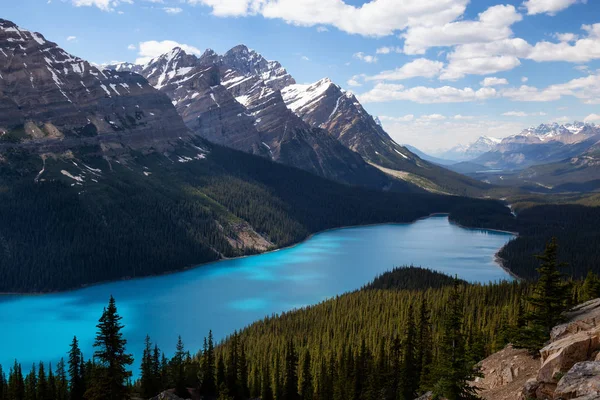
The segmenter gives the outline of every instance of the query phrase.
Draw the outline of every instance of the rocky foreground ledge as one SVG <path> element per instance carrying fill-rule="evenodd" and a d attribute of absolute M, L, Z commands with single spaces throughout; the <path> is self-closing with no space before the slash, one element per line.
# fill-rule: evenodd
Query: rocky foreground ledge
<path fill-rule="evenodd" d="M 484 377 L 473 383 L 482 389 L 480 396 L 487 400 L 525 400 L 542 399 L 549 400 L 568 399 L 585 400 L 600 399 L 600 298 L 578 305 L 567 314 L 567 322 L 552 329 L 550 342 L 541 350 L 539 359 L 534 359 L 524 349 L 516 349 L 509 345 L 503 350 L 492 355 L 481 362 L 481 366 Z"/>

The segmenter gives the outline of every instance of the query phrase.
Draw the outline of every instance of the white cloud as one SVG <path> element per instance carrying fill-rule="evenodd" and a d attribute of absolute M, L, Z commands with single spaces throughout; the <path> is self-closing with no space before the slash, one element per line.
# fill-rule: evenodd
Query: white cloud
<path fill-rule="evenodd" d="M 586 3 L 588 0 L 526 0 L 523 4 L 527 9 L 527 13 L 530 15 L 545 13 L 550 15 L 554 15 L 558 12 L 563 10 L 574 4 L 579 3 Z"/>
<path fill-rule="evenodd" d="M 478 20 L 459 21 L 427 26 L 412 26 L 401 36 L 405 39 L 404 50 L 405 54 L 423 54 L 429 48 L 439 46 L 449 46 L 463 44 L 489 42 L 496 41 L 508 38 L 512 35 L 511 25 L 522 19 L 522 15 L 518 13 L 513 5 L 496 5 L 479 14 Z"/>
<path fill-rule="evenodd" d="M 553 36 L 561 42 L 571 42 L 576 41 L 579 37 L 579 35 L 572 33 L 555 33 Z"/>
<path fill-rule="evenodd" d="M 127 48 L 129 50 L 136 50 L 137 48 L 134 44 L 130 44 Z"/>
<path fill-rule="evenodd" d="M 527 113 L 522 111 L 510 111 L 502 114 L 503 116 L 520 117 L 539 116 L 545 116 L 548 115 L 544 112 L 531 113 Z"/>
<path fill-rule="evenodd" d="M 535 44 L 527 58 L 540 62 L 549 61 L 586 62 L 600 58 L 600 23 L 592 25 L 583 25 L 582 28 L 586 33 L 587 36 L 576 40 L 572 44 L 567 41 L 561 41 L 557 43 L 542 41 Z"/>
<path fill-rule="evenodd" d="M 421 116 L 416 120 L 425 122 L 430 121 L 439 121 L 444 120 L 447 118 L 446 117 L 440 114 L 432 114 L 428 115 L 423 115 Z"/>
<path fill-rule="evenodd" d="M 310 58 L 304 55 L 302 55 L 301 58 L 303 61 L 310 61 Z"/>
<path fill-rule="evenodd" d="M 399 117 L 383 116 L 379 116 L 380 121 L 399 122 L 409 122 L 414 120 L 414 116 L 413 114 L 409 114 L 404 116 Z"/>
<path fill-rule="evenodd" d="M 68 41 L 74 41 L 78 38 L 75 36 L 69 36 L 65 39 Z"/>
<path fill-rule="evenodd" d="M 381 36 L 390 35 L 411 25 L 417 23 L 428 26 L 444 24 L 453 21 L 464 13 L 469 0 L 439 0 L 435 1 L 413 0 L 372 0 L 359 6 L 351 5 L 342 0 L 186 0 L 190 4 L 196 4 L 211 7 L 214 15 L 222 17 L 235 17 L 253 15 L 261 15 L 266 18 L 273 19 L 282 19 L 288 23 L 300 26 L 307 26 L 326 25 L 333 26 L 344 32 L 369 36 Z"/>
<path fill-rule="evenodd" d="M 509 83 L 507 79 L 503 78 L 491 77 L 486 77 L 482 82 L 481 80 L 480 84 L 485 87 L 502 85 L 506 85 Z"/>
<path fill-rule="evenodd" d="M 347 82 L 347 84 L 350 86 L 357 87 L 362 86 L 361 79 L 363 79 L 365 75 L 363 74 L 359 74 L 352 76 Z"/>
<path fill-rule="evenodd" d="M 552 122 L 563 123 L 567 123 L 572 121 L 572 119 L 570 117 L 566 116 L 561 116 L 563 117 L 558 117 L 553 119 Z"/>
<path fill-rule="evenodd" d="M 535 87 L 523 85 L 518 88 L 512 88 L 503 90 L 502 95 L 515 101 L 538 102 L 545 102 L 558 100 L 565 96 L 572 96 L 579 99 L 586 104 L 600 104 L 600 75 L 596 75 L 592 74 L 585 77 L 574 79 L 565 83 L 551 85 L 541 90 Z"/>
<path fill-rule="evenodd" d="M 529 79 L 528 77 L 523 76 L 521 79 L 521 81 L 522 83 L 526 83 Z"/>
<path fill-rule="evenodd" d="M 584 119 L 584 122 L 588 123 L 595 122 L 600 122 L 600 115 L 594 113 L 589 115 Z"/>
<path fill-rule="evenodd" d="M 316 30 L 320 33 L 324 32 L 328 32 L 330 30 L 327 27 L 323 26 L 318 26 Z"/>
<path fill-rule="evenodd" d="M 416 77 L 422 77 L 431 78 L 439 75 L 444 65 L 442 62 L 429 60 L 424 58 L 420 58 L 405 64 L 401 67 L 397 68 L 394 70 L 384 71 L 376 75 L 367 77 L 366 80 L 386 80 L 391 81 L 408 79 Z"/>
<path fill-rule="evenodd" d="M 456 120 L 471 120 L 475 119 L 475 116 L 467 116 L 459 114 L 458 114 L 453 117 Z"/>
<path fill-rule="evenodd" d="M 169 40 L 158 41 L 152 40 L 152 41 L 139 42 L 139 57 L 135 60 L 136 64 L 144 64 L 152 59 L 168 52 L 174 48 L 179 47 L 187 53 L 197 55 L 197 56 L 201 55 L 201 51 L 197 48 L 193 46 L 179 43 L 175 41 Z"/>
<path fill-rule="evenodd" d="M 121 4 L 121 3 L 125 3 L 132 4 L 133 0 L 71 0 L 72 4 L 77 7 L 88 6 L 94 6 L 98 8 L 103 11 L 114 11 L 114 8 Z"/>
<path fill-rule="evenodd" d="M 464 77 L 467 75 L 484 75 L 511 70 L 521 64 L 518 58 L 511 56 L 495 56 L 491 57 L 478 57 L 466 59 L 461 59 L 453 60 L 449 63 L 440 76 L 440 80 L 456 80 Z"/>
<path fill-rule="evenodd" d="M 178 7 L 163 7 L 163 10 L 168 14 L 173 15 L 181 13 L 183 10 L 182 8 Z"/>
<path fill-rule="evenodd" d="M 403 51 L 401 47 L 395 46 L 386 46 L 378 48 L 377 47 L 376 54 L 383 54 L 398 53 L 402 53 Z"/>
<path fill-rule="evenodd" d="M 481 101 L 492 98 L 497 96 L 497 91 L 493 88 L 482 88 L 477 90 L 467 87 L 462 89 L 446 86 L 436 88 L 420 86 L 406 89 L 403 85 L 398 84 L 378 83 L 373 89 L 359 96 L 360 101 L 364 103 L 368 103 L 403 100 L 410 101 L 422 104 L 447 103 L 451 103 Z"/>
<path fill-rule="evenodd" d="M 449 62 L 446 68 L 442 74 L 441 79 L 445 79 L 452 80 L 461 78 L 468 74 L 485 75 L 510 70 L 520 65 L 519 57 L 524 57 L 528 55 L 531 47 L 525 40 L 518 38 L 509 38 L 486 43 L 471 43 L 456 46 L 452 52 L 446 56 Z"/>
<path fill-rule="evenodd" d="M 362 52 L 358 52 L 354 54 L 353 53 L 353 57 L 362 61 L 369 63 L 376 63 L 378 60 L 377 56 L 367 55 Z"/>

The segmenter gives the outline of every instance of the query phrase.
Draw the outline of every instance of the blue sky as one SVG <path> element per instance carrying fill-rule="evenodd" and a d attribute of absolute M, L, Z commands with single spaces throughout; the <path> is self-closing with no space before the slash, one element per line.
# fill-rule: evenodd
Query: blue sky
<path fill-rule="evenodd" d="M 408 143 L 429 151 L 472 141 L 481 135 L 501 137 L 516 133 L 523 128 L 545 122 L 583 120 L 600 123 L 600 2 L 596 0 L 527 0 L 523 1 L 457 0 L 196 0 L 19 0 L 0 3 L 0 16 L 28 29 L 40 32 L 73 54 L 94 62 L 132 61 L 158 55 L 175 42 L 196 53 L 211 47 L 220 54 L 242 42 L 267 57 L 280 61 L 299 83 L 309 83 L 326 76 L 356 94 L 369 112 L 380 117 L 386 130 L 400 143 Z"/>

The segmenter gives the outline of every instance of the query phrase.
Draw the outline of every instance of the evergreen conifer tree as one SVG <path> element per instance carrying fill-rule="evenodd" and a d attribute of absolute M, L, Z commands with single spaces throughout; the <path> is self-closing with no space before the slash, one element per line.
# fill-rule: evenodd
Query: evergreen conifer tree
<path fill-rule="evenodd" d="M 70 347 L 68 363 L 70 381 L 69 382 L 70 400 L 82 400 L 85 392 L 85 388 L 82 375 L 83 367 L 83 357 L 80 349 L 79 349 L 77 337 L 74 337 Z"/>
<path fill-rule="evenodd" d="M 285 356 L 285 370 L 283 390 L 283 400 L 299 400 L 298 385 L 298 376 L 297 372 L 298 362 L 298 358 L 293 342 L 290 340 L 288 343 Z"/>
<path fill-rule="evenodd" d="M 444 397 L 449 400 L 461 400 L 478 399 L 476 393 L 477 389 L 468 383 L 476 377 L 480 375 L 469 360 L 469 358 L 465 353 L 465 341 L 461 331 L 463 318 L 462 301 L 458 280 L 456 280 L 449 297 L 445 317 L 443 328 L 443 333 L 440 345 L 440 355 L 436 373 L 438 381 L 434 387 L 434 395 L 440 397 Z"/>
<path fill-rule="evenodd" d="M 121 322 L 122 317 L 118 313 L 115 300 L 111 295 L 107 308 L 105 308 L 97 326 L 98 330 L 94 344 L 95 349 L 94 356 L 97 363 L 94 369 L 89 386 L 86 391 L 85 399 L 92 400 L 100 399 L 105 400 L 122 400 L 128 398 L 128 390 L 127 385 L 128 379 L 131 375 L 131 371 L 127 371 L 127 367 L 133 363 L 133 357 L 126 353 L 125 346 L 127 342 L 122 333 L 123 326 Z"/>
<path fill-rule="evenodd" d="M 302 378 L 300 394 L 302 400 L 313 400 L 313 394 L 314 390 L 311 369 L 311 359 L 310 352 L 307 348 L 302 363 Z"/>
<path fill-rule="evenodd" d="M 529 324 L 521 332 L 515 344 L 518 347 L 523 347 L 529 350 L 531 354 L 536 355 L 548 339 L 551 329 L 564 320 L 563 312 L 568 309 L 567 300 L 569 295 L 558 267 L 564 266 L 558 262 L 558 245 L 555 237 L 547 244 L 543 254 L 534 256 L 541 262 L 538 270 L 539 278 L 535 285 L 533 293 L 527 300 L 531 311 L 526 314 L 525 320 Z"/>

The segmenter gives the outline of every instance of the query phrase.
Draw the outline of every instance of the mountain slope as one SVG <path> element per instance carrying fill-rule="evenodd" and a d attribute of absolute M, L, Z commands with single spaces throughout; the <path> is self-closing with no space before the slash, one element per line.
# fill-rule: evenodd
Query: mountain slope
<path fill-rule="evenodd" d="M 290 85 L 282 90 L 283 97 L 288 107 L 311 126 L 324 128 L 348 148 L 355 151 L 371 164 L 390 175 L 414 184 L 433 192 L 474 196 L 480 196 L 492 186 L 456 173 L 424 160 L 392 140 L 375 119 L 367 113 L 353 94 L 342 89 L 327 78 L 310 85 Z"/>
<path fill-rule="evenodd" d="M 326 78 L 311 85 L 298 85 L 286 70 L 277 61 L 268 61 L 258 53 L 240 44 L 221 56 L 208 49 L 197 61 L 198 67 L 188 68 L 193 56 L 185 56 L 178 62 L 168 53 L 143 66 L 142 72 L 155 86 L 169 95 L 188 126 L 198 134 L 215 142 L 256 154 L 263 154 L 277 161 L 304 169 L 320 175 L 347 183 L 364 185 L 391 190 L 413 190 L 417 186 L 433 192 L 477 196 L 483 196 L 492 186 L 450 171 L 423 160 L 392 140 L 373 117 L 366 112 L 353 94 L 345 91 Z M 199 68 L 219 68 L 219 82 L 212 71 L 210 89 L 196 95 L 190 75 L 201 74 Z M 226 89 L 246 111 L 230 106 L 231 99 L 224 100 L 219 84 Z M 169 71 L 163 69 L 166 62 L 162 59 L 168 59 L 175 68 Z M 233 118 L 237 129 L 222 129 Z M 201 102 L 206 105 L 199 110 L 189 103 Z M 172 90 L 169 85 L 186 86 L 185 90 Z M 205 114 L 206 109 L 212 109 L 213 120 Z M 116 68 L 134 68 L 130 66 L 112 66 Z M 253 119 L 253 129 L 248 124 Z M 388 176 L 382 177 L 381 170 Z M 355 157 L 356 152 L 363 158 Z"/>
<path fill-rule="evenodd" d="M 294 81 L 277 62 L 268 61 L 244 46 L 237 46 L 221 57 L 208 49 L 200 58 L 187 54 L 178 48 L 152 60 L 139 71 L 157 89 L 169 96 L 187 126 L 196 134 L 213 142 L 250 153 L 264 156 L 276 161 L 312 172 L 318 175 L 345 183 L 380 189 L 400 191 L 419 191 L 418 187 L 392 179 L 369 165 L 357 154 L 348 150 L 333 138 L 318 129 L 312 128 L 286 108 L 278 88 Z"/>
<path fill-rule="evenodd" d="M 87 62 L 67 53 L 55 44 L 46 40 L 41 34 L 22 29 L 7 20 L 0 20 L 0 141 L 5 143 L 25 142 L 39 146 L 62 146 L 70 142 L 81 142 L 92 143 L 113 141 L 135 147 L 163 146 L 166 141 L 175 140 L 179 137 L 188 135 L 187 130 L 166 97 L 153 89 L 143 77 L 126 72 L 101 71 Z"/>

